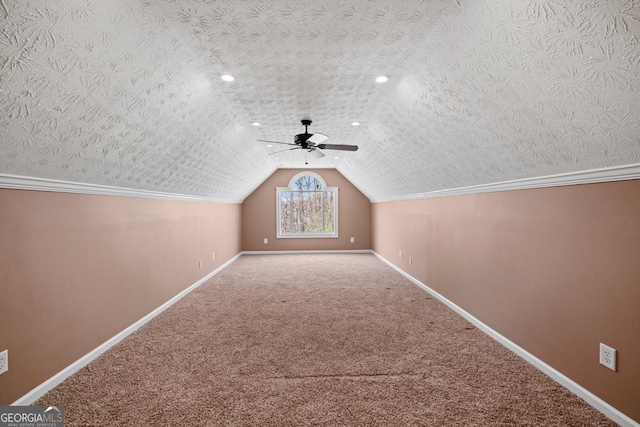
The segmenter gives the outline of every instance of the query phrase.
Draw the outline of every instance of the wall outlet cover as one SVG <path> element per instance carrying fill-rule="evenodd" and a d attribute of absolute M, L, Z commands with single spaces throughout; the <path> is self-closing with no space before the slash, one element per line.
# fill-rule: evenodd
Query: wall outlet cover
<path fill-rule="evenodd" d="M 604 344 L 600 343 L 600 355 L 599 362 L 604 366 L 616 372 L 616 351 L 615 349 Z"/>
<path fill-rule="evenodd" d="M 8 371 L 8 350 L 3 350 L 5 351 L 0 352 L 0 374 L 2 374 Z"/>

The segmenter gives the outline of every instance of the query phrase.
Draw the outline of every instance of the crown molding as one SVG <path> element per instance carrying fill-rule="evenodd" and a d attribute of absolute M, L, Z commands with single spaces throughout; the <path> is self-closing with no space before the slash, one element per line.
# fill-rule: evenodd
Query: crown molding
<path fill-rule="evenodd" d="M 469 194 L 508 191 L 585 184 L 640 179 L 640 164 L 626 165 L 559 174 L 477 185 L 440 190 L 372 200 L 373 203 L 409 200 Z"/>
<path fill-rule="evenodd" d="M 227 200 L 197 196 L 136 189 L 66 181 L 49 179 L 5 174 L 0 174 L 0 188 L 40 191 L 72 193 L 81 194 L 144 198 L 197 201 L 224 203 L 241 203 L 241 200 Z"/>
<path fill-rule="evenodd" d="M 374 203 L 409 200 L 468 194 L 529 189 L 559 186 L 574 185 L 640 179 L 640 164 L 626 165 L 530 178 L 514 180 L 420 193 L 385 198 L 369 199 Z M 225 203 L 242 203 L 242 200 L 228 200 L 181 194 L 160 192 L 94 184 L 82 183 L 33 177 L 4 174 L 0 174 L 0 188 L 71 193 L 127 197 L 198 201 Z"/>

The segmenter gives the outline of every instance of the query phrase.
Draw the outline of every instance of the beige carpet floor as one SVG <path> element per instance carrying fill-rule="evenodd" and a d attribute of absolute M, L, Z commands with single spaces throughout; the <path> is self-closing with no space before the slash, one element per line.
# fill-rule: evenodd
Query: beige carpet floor
<path fill-rule="evenodd" d="M 611 421 L 512 353 L 370 254 L 303 254 L 244 256 L 39 400 L 37 405 L 63 404 L 68 425 L 133 426 L 467 426 L 612 426 Z"/>

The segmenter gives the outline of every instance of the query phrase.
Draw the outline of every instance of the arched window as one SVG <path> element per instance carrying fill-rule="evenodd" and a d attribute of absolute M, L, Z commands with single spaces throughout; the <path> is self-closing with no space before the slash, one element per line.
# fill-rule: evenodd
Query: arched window
<path fill-rule="evenodd" d="M 301 172 L 292 178 L 288 187 L 277 187 L 277 238 L 316 237 L 338 237 L 338 187 L 327 187 L 321 176 L 312 172 Z"/>

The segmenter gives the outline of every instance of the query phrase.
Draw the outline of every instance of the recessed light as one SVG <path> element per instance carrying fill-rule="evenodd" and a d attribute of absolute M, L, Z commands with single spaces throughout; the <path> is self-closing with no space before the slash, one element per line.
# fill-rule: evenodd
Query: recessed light
<path fill-rule="evenodd" d="M 352 122 L 352 124 L 351 122 L 352 126 L 359 126 L 360 124 L 360 122 Z"/>
<path fill-rule="evenodd" d="M 275 160 L 279 160 L 279 157 L 275 157 Z"/>
<path fill-rule="evenodd" d="M 252 125 L 258 127 L 256 126 L 260 126 L 262 125 L 258 122 L 252 122 Z"/>
<path fill-rule="evenodd" d="M 378 83 L 383 83 L 388 81 L 388 77 L 386 76 L 380 76 L 375 79 L 375 81 Z"/>
<path fill-rule="evenodd" d="M 225 74 L 221 76 L 221 79 L 228 82 L 234 81 L 236 79 L 231 75 Z"/>
<path fill-rule="evenodd" d="M 338 157 L 334 157 L 335 160 L 338 160 L 340 158 Z"/>
<path fill-rule="evenodd" d="M 270 148 L 274 146 L 272 144 L 268 144 L 267 143 L 266 147 Z"/>

